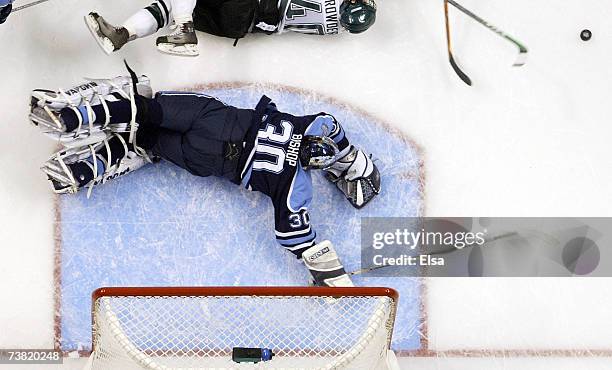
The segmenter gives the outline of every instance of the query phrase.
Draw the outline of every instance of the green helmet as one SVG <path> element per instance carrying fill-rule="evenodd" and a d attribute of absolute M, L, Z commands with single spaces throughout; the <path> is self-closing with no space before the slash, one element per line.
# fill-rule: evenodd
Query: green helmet
<path fill-rule="evenodd" d="M 345 0 L 340 7 L 340 24 L 351 33 L 361 33 L 365 31 L 375 23 L 376 17 L 376 4 L 374 0 Z"/>

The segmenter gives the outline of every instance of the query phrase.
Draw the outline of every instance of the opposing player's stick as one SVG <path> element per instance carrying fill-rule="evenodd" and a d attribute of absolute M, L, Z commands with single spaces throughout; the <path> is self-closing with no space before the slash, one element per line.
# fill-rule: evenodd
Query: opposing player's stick
<path fill-rule="evenodd" d="M 519 54 L 513 65 L 517 67 L 525 64 L 528 50 L 522 43 L 483 19 L 453 0 L 445 0 L 444 4 L 445 8 L 445 13 L 447 37 L 447 42 L 449 54 L 449 58 L 454 70 L 465 83 L 471 86 L 471 80 L 459 68 L 454 61 L 450 47 L 450 31 L 448 15 L 448 3 L 449 3 L 462 12 L 486 27 L 500 36 L 514 44 L 519 50 Z"/>
<path fill-rule="evenodd" d="M 383 268 L 392 267 L 398 267 L 394 265 L 382 265 L 378 266 L 366 268 L 362 268 L 362 269 L 347 273 L 350 276 L 358 275 L 378 270 Z M 509 232 L 498 235 L 489 239 L 486 239 L 484 244 L 503 239 L 511 237 L 520 235 L 521 234 L 515 231 L 513 232 Z M 440 252 L 434 253 L 430 253 L 431 256 L 435 256 L 440 255 L 451 253 L 456 251 L 459 249 L 451 249 L 451 250 Z M 476 246 L 478 244 L 474 243 L 472 244 L 466 245 L 463 249 Z"/>
<path fill-rule="evenodd" d="M 13 8 L 12 12 L 16 12 L 33 6 L 49 1 L 50 0 L 38 0 L 30 3 Z"/>
<path fill-rule="evenodd" d="M 444 2 L 445 21 L 446 27 L 447 49 L 450 63 L 453 69 L 456 73 L 467 85 L 471 86 L 472 82 L 470 78 L 462 71 L 456 63 L 453 56 L 451 46 L 450 29 L 448 11 L 448 1 L 446 0 Z"/>

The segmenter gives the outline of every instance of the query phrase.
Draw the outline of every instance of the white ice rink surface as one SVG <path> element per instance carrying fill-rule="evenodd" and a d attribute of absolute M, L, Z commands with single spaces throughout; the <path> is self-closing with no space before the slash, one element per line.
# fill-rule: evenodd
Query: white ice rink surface
<path fill-rule="evenodd" d="M 106 57 L 92 40 L 81 19 L 89 10 L 98 10 L 111 21 L 119 22 L 148 1 L 53 0 L 11 16 L 7 24 L 0 26 L 0 246 L 0 348 L 51 348 L 53 344 L 53 195 L 38 168 L 55 147 L 27 122 L 28 93 L 34 88 L 59 88 L 79 82 L 83 76 L 109 77 L 124 73 L 122 58 L 127 58 L 136 70 L 151 77 L 156 90 L 187 87 L 200 83 L 224 81 L 272 82 L 301 87 L 349 101 L 401 129 L 424 149 L 426 170 L 426 214 L 430 216 L 611 216 L 612 188 L 611 103 L 612 3 L 605 1 L 462 0 L 464 5 L 524 42 L 530 49 L 528 62 L 523 68 L 511 68 L 516 52 L 513 46 L 452 9 L 453 44 L 458 61 L 475 83 L 470 89 L 459 80 L 446 61 L 442 0 L 379 0 L 378 23 L 364 35 L 323 38 L 301 35 L 249 36 L 233 48 L 231 40 L 200 34 L 201 57 L 185 60 L 157 54 L 153 38 L 134 43 L 113 57 Z M 538 279 L 433 279 L 428 282 L 427 319 L 430 351 L 440 351 L 436 357 L 412 357 L 404 360 L 406 369 L 590 369 L 612 369 L 612 358 L 601 355 L 612 350 L 612 279 Z M 470 358 L 445 355 L 445 351 L 481 350 L 485 357 Z M 594 33 L 591 42 L 580 41 L 579 32 L 586 27 Z M 82 366 L 69 360 L 64 369 Z M 487 357 L 486 352 L 495 350 L 498 357 Z"/>

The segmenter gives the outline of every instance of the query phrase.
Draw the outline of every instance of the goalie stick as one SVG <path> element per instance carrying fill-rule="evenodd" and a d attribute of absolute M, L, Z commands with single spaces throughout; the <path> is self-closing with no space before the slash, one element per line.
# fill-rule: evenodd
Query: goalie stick
<path fill-rule="evenodd" d="M 449 3 L 457 9 L 470 17 L 505 39 L 517 46 L 519 50 L 519 54 L 513 66 L 518 67 L 525 64 L 528 50 L 523 44 L 514 38 L 483 19 L 453 0 L 444 0 L 447 43 L 447 48 L 451 65 L 459 77 L 467 84 L 471 86 L 472 84 L 470 79 L 457 65 L 452 54 L 450 39 L 450 31 L 448 11 L 448 5 Z"/>
<path fill-rule="evenodd" d="M 353 276 L 363 274 L 374 271 L 384 268 L 391 267 L 398 267 L 395 265 L 383 265 L 379 266 L 372 267 L 364 268 L 351 272 L 346 273 L 350 276 Z M 522 235 L 518 232 L 514 231 L 515 232 L 509 232 L 501 234 L 489 239 L 485 240 L 484 244 L 503 239 L 515 236 Z M 447 254 L 455 251 L 459 249 L 452 249 L 452 250 L 434 253 L 429 254 L 432 256 L 435 256 L 445 254 Z M 475 246 L 477 244 L 469 244 L 471 245 L 466 245 L 463 249 Z"/>
<path fill-rule="evenodd" d="M 16 7 L 12 10 L 12 12 L 16 12 L 33 6 L 49 1 L 50 0 L 38 0 L 36 1 L 31 2 L 27 4 L 26 4 Z"/>

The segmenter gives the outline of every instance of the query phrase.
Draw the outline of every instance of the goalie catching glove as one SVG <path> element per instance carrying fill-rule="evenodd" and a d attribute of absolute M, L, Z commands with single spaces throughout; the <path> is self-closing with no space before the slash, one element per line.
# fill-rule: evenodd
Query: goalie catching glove
<path fill-rule="evenodd" d="M 380 193 L 381 187 L 380 173 L 370 157 L 366 155 L 363 151 L 351 146 L 348 153 L 338 160 L 326 170 L 326 178 L 337 186 L 343 193 L 354 207 L 358 209 L 362 208 L 376 196 Z"/>
<path fill-rule="evenodd" d="M 306 266 L 309 270 L 314 280 L 314 285 L 320 286 L 337 287 L 353 287 L 354 285 L 341 263 L 332 243 L 326 240 L 309 248 L 302 253 L 302 258 Z"/>

